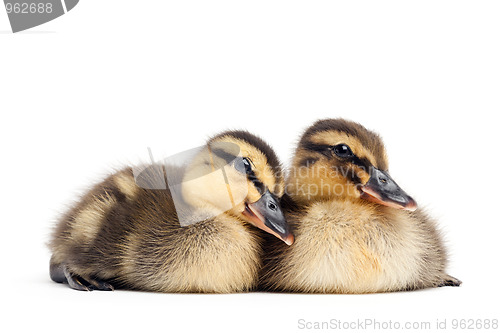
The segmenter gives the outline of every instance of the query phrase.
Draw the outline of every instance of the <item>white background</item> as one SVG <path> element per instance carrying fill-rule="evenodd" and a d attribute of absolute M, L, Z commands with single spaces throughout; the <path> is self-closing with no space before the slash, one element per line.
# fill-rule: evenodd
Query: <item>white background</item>
<path fill-rule="evenodd" d="M 1 190 L 2 224 L 0 236 L 2 303 L 8 307 L 1 314 L 0 326 L 9 327 L 9 331 L 31 330 L 58 332 L 83 332 L 103 330 L 173 332 L 211 329 L 260 332 L 299 331 L 298 320 L 315 321 L 370 319 L 400 321 L 430 321 L 434 328 L 436 320 L 465 319 L 500 319 L 498 308 L 499 200 L 498 194 L 500 83 L 500 4 L 496 1 L 282 1 L 166 1 L 82 0 L 72 11 L 58 19 L 20 34 L 11 34 L 6 12 L 0 9 L 0 100 Z M 438 219 L 451 253 L 449 273 L 463 280 L 461 288 L 442 288 L 417 292 L 370 295 L 305 295 L 277 294 L 189 295 L 154 294 L 124 291 L 82 293 L 51 282 L 48 276 L 49 252 L 45 245 L 56 218 L 87 186 L 123 164 L 146 158 L 148 145 L 159 158 L 201 145 L 209 135 L 228 128 L 245 128 L 267 139 L 287 164 L 300 133 L 317 118 L 344 117 L 357 121 L 382 134 L 388 148 L 393 178 Z"/>

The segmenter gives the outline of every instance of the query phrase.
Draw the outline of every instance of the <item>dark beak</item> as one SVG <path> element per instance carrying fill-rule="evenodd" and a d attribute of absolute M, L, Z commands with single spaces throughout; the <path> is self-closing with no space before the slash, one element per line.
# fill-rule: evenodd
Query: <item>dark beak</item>
<path fill-rule="evenodd" d="M 417 209 L 417 205 L 414 199 L 404 192 L 398 185 L 389 175 L 388 173 L 372 167 L 370 169 L 370 178 L 366 184 L 360 188 L 361 194 L 361 198 L 383 205 L 395 208 L 413 211 Z"/>
<path fill-rule="evenodd" d="M 253 224 L 257 227 L 283 240 L 288 246 L 294 243 L 294 237 L 290 230 L 280 206 L 276 197 L 267 190 L 258 201 L 250 204 L 246 204 L 246 208 L 243 213 L 250 221 Z"/>

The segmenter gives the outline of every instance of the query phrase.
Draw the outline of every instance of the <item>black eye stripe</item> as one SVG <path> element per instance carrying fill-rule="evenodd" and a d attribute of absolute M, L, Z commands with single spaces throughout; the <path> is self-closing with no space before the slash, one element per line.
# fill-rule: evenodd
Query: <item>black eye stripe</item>
<path fill-rule="evenodd" d="M 264 194 L 266 190 L 266 186 L 257 178 L 253 170 L 249 172 L 247 176 L 248 180 L 252 182 L 259 192 L 260 194 Z"/>
<path fill-rule="evenodd" d="M 318 144 L 311 142 L 305 142 L 302 147 L 308 150 L 317 152 L 322 154 L 330 160 L 334 155 L 333 151 L 336 146 L 327 145 L 323 144 Z M 347 157 L 342 160 L 349 162 L 363 169 L 367 172 L 369 171 L 369 167 L 373 164 L 366 158 L 360 158 L 352 153 L 352 156 Z M 340 145 L 345 145 L 344 143 Z M 307 161 L 307 160 L 303 162 L 305 163 Z"/>
<path fill-rule="evenodd" d="M 367 172 L 369 171 L 369 167 L 373 165 L 371 163 L 368 159 L 364 158 L 359 158 L 356 156 L 354 156 L 351 161 L 354 164 L 363 169 Z"/>
<path fill-rule="evenodd" d="M 253 183 L 254 186 L 256 187 L 260 194 L 264 194 L 266 190 L 266 186 L 259 180 L 251 166 L 254 166 L 253 162 L 248 158 L 244 157 L 243 158 L 239 157 L 235 159 L 233 163 L 233 167 L 239 172 L 243 174 L 246 174 L 248 180 Z"/>
<path fill-rule="evenodd" d="M 318 144 L 310 142 L 305 142 L 303 145 L 304 149 L 317 152 L 322 154 L 329 158 L 331 157 L 331 147 L 330 145 Z"/>

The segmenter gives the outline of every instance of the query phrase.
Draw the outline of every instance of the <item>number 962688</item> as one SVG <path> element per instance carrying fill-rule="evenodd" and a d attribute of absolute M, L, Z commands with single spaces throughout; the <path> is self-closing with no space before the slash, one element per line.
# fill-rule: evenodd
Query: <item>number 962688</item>
<path fill-rule="evenodd" d="M 53 10 L 52 3 L 32 3 L 25 2 L 21 3 L 5 3 L 5 7 L 8 14 L 14 13 L 15 14 L 43 14 L 45 13 L 50 14 Z"/>
<path fill-rule="evenodd" d="M 460 329 L 465 330 L 463 329 L 478 330 L 487 330 L 489 329 L 496 330 L 499 328 L 499 324 L 498 319 L 453 319 L 451 325 L 452 323 L 452 329 Z"/>

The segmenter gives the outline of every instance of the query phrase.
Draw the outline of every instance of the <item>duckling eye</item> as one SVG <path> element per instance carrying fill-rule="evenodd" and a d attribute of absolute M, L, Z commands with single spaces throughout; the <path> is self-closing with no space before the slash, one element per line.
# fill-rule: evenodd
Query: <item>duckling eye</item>
<path fill-rule="evenodd" d="M 252 170 L 251 164 L 250 160 L 246 158 L 241 158 L 243 159 L 237 159 L 234 164 L 235 169 L 241 173 L 249 174 Z"/>
<path fill-rule="evenodd" d="M 350 147 L 345 144 L 338 144 L 332 148 L 333 152 L 339 157 L 344 158 L 355 156 L 350 148 Z"/>

